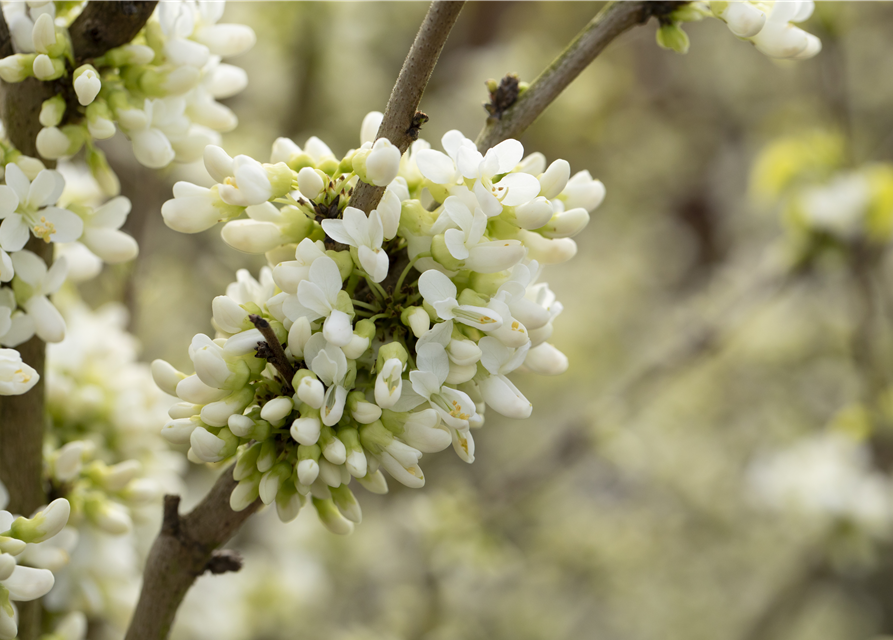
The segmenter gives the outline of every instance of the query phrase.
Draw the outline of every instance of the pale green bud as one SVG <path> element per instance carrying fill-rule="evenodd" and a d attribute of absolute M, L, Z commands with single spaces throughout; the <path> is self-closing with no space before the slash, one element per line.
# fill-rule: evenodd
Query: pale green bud
<path fill-rule="evenodd" d="M 56 127 L 62 120 L 64 116 L 66 108 L 65 100 L 62 95 L 58 95 L 46 100 L 42 104 L 39 119 L 40 124 L 44 127 Z"/>
<path fill-rule="evenodd" d="M 39 543 L 51 538 L 61 531 L 68 522 L 71 510 L 69 502 L 64 497 L 55 500 L 42 510 L 29 519 L 19 517 L 13 522 L 9 532 L 12 537 L 27 543 Z"/>
<path fill-rule="evenodd" d="M 239 481 L 249 477 L 257 471 L 257 462 L 262 446 L 260 443 L 256 443 L 251 446 L 242 452 L 238 459 L 233 472 L 233 476 L 234 480 Z"/>
<path fill-rule="evenodd" d="M 689 38 L 677 23 L 665 24 L 660 26 L 657 32 L 656 37 L 657 44 L 662 48 L 669 49 L 681 54 L 685 54 L 689 50 L 690 42 Z"/>
<path fill-rule="evenodd" d="M 405 365 L 408 360 L 408 355 L 405 348 L 401 343 L 395 341 L 383 345 L 379 348 L 376 366 L 377 371 L 381 370 L 387 360 L 393 359 L 395 358 L 399 360 Z"/>
<path fill-rule="evenodd" d="M 20 82 L 34 75 L 33 70 L 33 64 L 38 54 L 15 54 L 10 56 L 0 59 L 0 79 L 8 83 L 15 83 Z"/>
<path fill-rule="evenodd" d="M 313 497 L 313 503 L 319 516 L 320 520 L 329 531 L 338 535 L 345 535 L 350 534 L 353 530 L 353 523 L 345 518 L 337 508 L 332 500 L 323 500 Z"/>

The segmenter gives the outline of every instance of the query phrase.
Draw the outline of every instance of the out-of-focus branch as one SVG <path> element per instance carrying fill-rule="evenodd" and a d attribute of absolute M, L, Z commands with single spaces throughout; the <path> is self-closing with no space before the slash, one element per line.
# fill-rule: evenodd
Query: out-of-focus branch
<path fill-rule="evenodd" d="M 26 395 L 0 397 L 0 479 L 6 486 L 10 495 L 9 509 L 14 513 L 29 514 L 45 503 L 46 497 L 42 477 L 43 467 L 42 450 L 45 425 L 45 370 L 46 348 L 40 338 L 34 337 L 17 348 L 22 357 L 42 378 Z M 100 55 L 109 49 L 129 42 L 143 26 L 158 2 L 90 2 L 70 28 L 76 60 L 82 60 Z M 37 158 L 36 138 L 41 128 L 38 117 L 43 102 L 54 95 L 54 84 L 31 78 L 13 85 L 1 83 L 0 113 L 10 142 L 25 155 Z M 36 639 L 41 633 L 41 608 L 38 600 L 20 606 L 18 637 L 24 640 Z M 25 248 L 40 256 L 48 265 L 52 262 L 52 245 L 32 236 Z M 0 13 L 0 57 L 12 55 L 14 50 L 7 23 Z M 44 160 L 44 164 L 52 169 L 56 162 Z"/>
<path fill-rule="evenodd" d="M 89 2 L 71 25 L 69 30 L 71 37 L 72 47 L 78 62 L 98 57 L 111 49 L 121 46 L 131 41 L 143 27 L 157 5 L 157 0 L 134 0 L 100 1 L 93 0 Z"/>
<path fill-rule="evenodd" d="M 164 518 L 161 531 L 153 544 L 146 563 L 140 597 L 126 636 L 126 640 L 162 640 L 168 637 L 177 610 L 191 585 L 204 572 L 220 573 L 239 570 L 242 561 L 233 552 L 216 550 L 231 539 L 243 524 L 262 505 L 259 499 L 243 511 L 235 512 L 229 507 L 230 495 L 237 484 L 232 476 L 234 464 L 224 472 L 206 496 L 193 511 L 183 517 L 178 514 L 179 496 L 166 496 Z"/>
<path fill-rule="evenodd" d="M 405 60 L 389 99 L 377 136 L 386 138 L 404 153 L 418 134 L 418 128 L 421 123 L 416 115 L 419 103 L 448 36 L 462 9 L 465 1 L 434 0 L 427 13 Z M 377 206 L 385 189 L 359 181 L 349 204 L 368 213 Z"/>
<path fill-rule="evenodd" d="M 484 152 L 505 139 L 517 137 L 532 124 L 557 97 L 606 47 L 613 40 L 636 25 L 644 24 L 652 16 L 666 14 L 688 2 L 627 0 L 612 2 L 605 6 L 567 47 L 533 82 L 515 103 L 497 117 L 491 115 L 476 141 L 479 151 Z"/>

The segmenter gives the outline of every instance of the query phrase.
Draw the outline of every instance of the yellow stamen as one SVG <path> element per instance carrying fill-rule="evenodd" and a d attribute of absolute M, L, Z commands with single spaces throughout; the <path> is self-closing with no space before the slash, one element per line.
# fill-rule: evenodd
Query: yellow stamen
<path fill-rule="evenodd" d="M 47 221 L 46 217 L 42 216 L 40 220 L 40 224 L 33 227 L 34 235 L 48 243 L 51 241 L 50 238 L 56 231 L 54 224 Z"/>

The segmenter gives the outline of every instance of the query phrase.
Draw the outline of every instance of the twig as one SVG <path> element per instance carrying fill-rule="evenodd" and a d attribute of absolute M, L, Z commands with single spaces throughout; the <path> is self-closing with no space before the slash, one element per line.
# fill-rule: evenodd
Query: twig
<path fill-rule="evenodd" d="M 268 321 L 257 315 L 252 314 L 248 317 L 265 338 L 266 343 L 259 343 L 257 357 L 261 357 L 267 359 L 277 369 L 284 379 L 284 385 L 291 395 L 294 391 L 291 386 L 291 382 L 295 374 L 295 371 L 288 359 L 281 344 L 272 329 Z M 260 349 L 262 344 L 266 344 L 266 349 Z"/>
<path fill-rule="evenodd" d="M 420 101 L 445 42 L 463 6 L 465 1 L 434 0 L 427 13 L 405 60 L 389 99 L 377 138 L 385 137 L 403 153 L 408 149 L 412 141 L 417 138 L 422 116 L 416 116 Z M 384 187 L 376 187 L 359 181 L 350 202 L 351 206 L 358 208 L 368 213 L 376 207 L 384 192 Z"/>
<path fill-rule="evenodd" d="M 232 477 L 232 465 L 220 477 L 210 491 L 194 510 L 185 516 L 179 516 L 178 509 L 180 500 L 179 496 L 166 496 L 162 528 L 151 549 L 146 564 L 140 597 L 126 636 L 126 640 L 162 640 L 168 636 L 177 610 L 189 588 L 198 576 L 207 571 L 214 573 L 239 570 L 242 560 L 231 551 L 216 552 L 218 548 L 230 540 L 244 523 L 262 505 L 259 499 L 243 511 L 235 512 L 229 507 L 230 496 L 237 483 Z"/>
<path fill-rule="evenodd" d="M 501 112 L 499 118 L 491 116 L 476 140 L 477 147 L 482 153 L 505 139 L 516 137 L 529 127 L 556 98 L 598 55 L 614 39 L 634 26 L 645 23 L 653 15 L 658 15 L 688 3 L 677 2 L 629 0 L 610 3 L 588 24 L 558 57 L 534 81 L 513 105 Z"/>
<path fill-rule="evenodd" d="M 119 0 L 117 1 L 89 1 L 81 14 L 74 20 L 69 29 L 73 49 L 78 62 L 98 57 L 111 49 L 127 44 L 137 35 L 153 12 L 158 0 Z"/>

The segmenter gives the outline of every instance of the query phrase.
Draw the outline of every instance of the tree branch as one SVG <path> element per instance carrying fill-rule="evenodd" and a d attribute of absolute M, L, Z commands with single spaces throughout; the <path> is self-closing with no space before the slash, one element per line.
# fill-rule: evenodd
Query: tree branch
<path fill-rule="evenodd" d="M 76 59 L 79 63 L 102 55 L 109 50 L 129 43 L 141 30 L 157 5 L 157 0 L 136 0 L 100 1 L 94 0 L 89 2 L 81 13 L 70 26 L 69 30 Z"/>
<path fill-rule="evenodd" d="M 168 637 L 178 608 L 190 587 L 198 576 L 207 571 L 217 574 L 229 571 L 237 571 L 241 566 L 241 558 L 233 552 L 216 550 L 231 539 L 243 524 L 262 505 L 259 499 L 243 511 L 233 512 L 229 505 L 230 495 L 237 484 L 232 476 L 234 465 L 226 469 L 210 491 L 194 510 L 185 516 L 180 516 L 178 512 L 180 496 L 165 496 L 165 507 L 162 528 L 151 549 L 146 564 L 140 597 L 126 636 L 125 640 L 162 640 Z"/>
<path fill-rule="evenodd" d="M 416 115 L 420 101 L 445 42 L 461 11 L 465 1 L 434 0 L 427 13 L 405 60 L 389 99 L 377 136 L 386 138 L 404 153 L 417 137 L 420 123 Z M 368 213 L 376 207 L 384 192 L 384 188 L 370 185 L 359 181 L 349 204 Z"/>
<path fill-rule="evenodd" d="M 498 117 L 490 116 L 476 141 L 479 151 L 484 152 L 505 139 L 517 137 L 533 123 L 558 96 L 615 38 L 635 26 L 647 22 L 651 16 L 666 13 L 687 3 L 682 2 L 628 0 L 612 2 L 602 9 L 557 58 L 534 81 L 518 100 Z"/>

